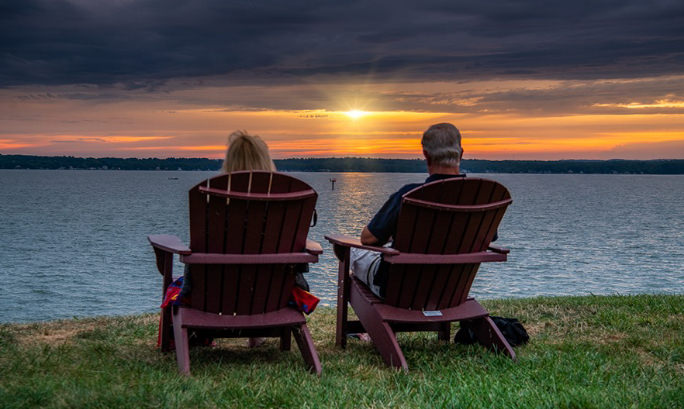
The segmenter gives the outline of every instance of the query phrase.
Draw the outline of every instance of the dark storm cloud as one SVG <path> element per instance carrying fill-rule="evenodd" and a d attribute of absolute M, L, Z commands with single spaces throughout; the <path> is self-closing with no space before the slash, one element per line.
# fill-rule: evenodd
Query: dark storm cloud
<path fill-rule="evenodd" d="M 82 0 L 4 0 L 0 5 L 0 86 L 35 84 L 113 84 L 133 89 L 155 87 L 171 78 L 216 76 L 247 82 L 281 81 L 314 75 L 333 76 L 371 76 L 404 80 L 439 79 L 447 80 L 501 77 L 548 78 L 624 78 L 680 73 L 684 64 L 684 2 L 631 0 L 574 2 L 562 1 L 427 1 L 417 5 L 410 1 L 238 1 L 122 0 L 106 2 Z"/>

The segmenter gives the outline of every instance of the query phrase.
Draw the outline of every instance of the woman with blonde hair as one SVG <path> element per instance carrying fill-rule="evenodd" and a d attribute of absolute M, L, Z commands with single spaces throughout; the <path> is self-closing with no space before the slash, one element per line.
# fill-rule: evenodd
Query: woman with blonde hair
<path fill-rule="evenodd" d="M 258 136 L 249 134 L 243 130 L 233 132 L 229 137 L 228 142 L 229 145 L 221 171 L 224 173 L 228 173 L 236 171 L 251 170 L 276 171 L 276 167 L 270 156 L 268 147 L 264 141 Z"/>

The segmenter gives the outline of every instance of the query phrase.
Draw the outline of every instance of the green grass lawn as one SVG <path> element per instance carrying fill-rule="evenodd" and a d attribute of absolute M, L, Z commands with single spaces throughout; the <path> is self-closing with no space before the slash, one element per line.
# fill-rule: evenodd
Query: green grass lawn
<path fill-rule="evenodd" d="M 46 323 L 0 325 L 0 408 L 66 407 L 73 408 L 200 408 L 233 407 L 262 408 L 279 407 L 325 408 L 330 407 L 369 408 L 490 408 L 494 407 L 525 408 L 684 408 L 684 296 L 639 296 L 537 298 L 481 302 L 495 315 L 520 318 L 532 338 L 528 345 L 516 348 L 518 363 L 479 347 L 439 343 L 435 334 L 401 334 L 399 339 L 411 370 L 408 374 L 386 368 L 371 344 L 351 339 L 346 350 L 334 348 L 334 310 L 319 308 L 308 320 L 323 367 L 322 378 L 308 374 L 294 342 L 291 352 L 280 352 L 275 338 L 256 349 L 247 349 L 245 340 L 220 340 L 217 347 L 191 350 L 192 378 L 177 375 L 175 354 L 163 354 L 155 349 L 158 316 L 150 315 L 127 317 L 79 319 Z"/>

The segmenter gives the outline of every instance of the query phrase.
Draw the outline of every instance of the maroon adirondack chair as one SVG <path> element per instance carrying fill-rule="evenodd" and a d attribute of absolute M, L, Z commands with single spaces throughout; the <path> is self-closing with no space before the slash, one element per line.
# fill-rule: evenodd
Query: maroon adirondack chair
<path fill-rule="evenodd" d="M 410 191 L 403 196 L 393 248 L 362 245 L 358 239 L 337 235 L 325 236 L 333 245 L 339 264 L 336 344 L 345 348 L 347 333 L 367 332 L 387 365 L 408 370 L 408 365 L 396 338 L 396 331 L 436 331 L 440 340 L 450 340 L 450 322 L 459 321 L 473 329 L 479 342 L 483 345 L 503 352 L 515 360 L 515 353 L 482 306 L 468 294 L 481 262 L 506 261 L 508 250 L 489 245 L 508 205 L 513 201 L 505 186 L 494 181 L 476 178 L 454 178 L 429 183 Z M 383 258 L 388 264 L 388 281 L 384 300 L 373 294 L 366 285 L 350 274 L 350 247 L 375 250 L 382 253 Z M 347 303 L 351 304 L 360 321 L 348 321 Z"/>
<path fill-rule="evenodd" d="M 290 350 L 291 334 L 295 339 L 305 361 L 312 372 L 320 375 L 321 366 L 303 314 L 287 304 L 295 282 L 294 265 L 315 262 L 322 250 L 319 244 L 306 239 L 318 194 L 308 185 L 293 177 L 280 173 L 256 171 L 245 171 L 217 176 L 202 182 L 189 190 L 190 230 L 190 247 L 185 246 L 176 236 L 156 235 L 147 237 L 155 250 L 158 268 L 163 277 L 163 293 L 172 281 L 172 266 L 173 254 L 179 254 L 182 262 L 189 266 L 192 287 L 189 306 L 173 307 L 173 318 L 167 309 L 161 313 L 161 350 L 170 350 L 171 321 L 180 373 L 189 374 L 188 329 L 213 337 L 280 337 L 280 350 Z"/>

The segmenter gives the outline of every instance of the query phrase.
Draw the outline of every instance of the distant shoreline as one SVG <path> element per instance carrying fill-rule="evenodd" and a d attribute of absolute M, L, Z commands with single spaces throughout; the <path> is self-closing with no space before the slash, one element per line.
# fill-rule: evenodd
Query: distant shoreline
<path fill-rule="evenodd" d="M 505 160 L 497 161 L 491 160 L 463 159 L 461 168 L 468 173 L 513 173 L 556 174 L 646 174 L 677 175 L 684 174 L 684 159 L 642 160 L 569 160 L 547 161 Z M 213 171 L 220 169 L 223 160 L 202 158 L 169 158 L 165 159 L 151 158 L 81 158 L 69 156 L 0 155 L 0 169 L 45 169 L 90 170 L 162 170 Z M 374 172 L 423 173 L 427 171 L 423 159 L 383 159 L 349 157 L 345 158 L 295 158 L 273 160 L 280 171 L 323 172 Z"/>

